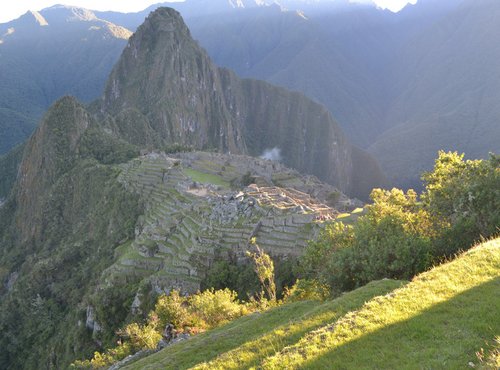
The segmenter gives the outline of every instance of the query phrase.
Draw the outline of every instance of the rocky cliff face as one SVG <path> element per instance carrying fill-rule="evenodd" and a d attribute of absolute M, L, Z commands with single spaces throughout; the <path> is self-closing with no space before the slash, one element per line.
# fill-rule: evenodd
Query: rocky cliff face
<path fill-rule="evenodd" d="M 111 76 L 103 98 L 86 108 L 73 98 L 61 98 L 47 113 L 42 123 L 25 146 L 17 179 L 12 191 L 0 208 L 0 333 L 0 349 L 0 369 L 39 369 L 42 362 L 48 368 L 64 368 L 76 358 L 88 357 L 99 344 L 111 345 L 114 335 L 129 313 L 131 300 L 140 287 L 164 292 L 178 285 L 188 291 L 196 290 L 215 255 L 242 254 L 253 236 L 273 255 L 298 255 L 323 222 L 337 212 L 321 202 L 335 198 L 336 208 L 346 199 L 337 189 L 310 176 L 303 176 L 274 162 L 217 153 L 175 158 L 165 157 L 157 151 L 138 158 L 139 148 L 158 148 L 175 143 L 225 152 L 259 155 L 264 149 L 279 148 L 285 164 L 318 176 L 345 189 L 353 188 L 352 175 L 356 165 L 353 149 L 326 110 L 303 96 L 254 80 L 240 80 L 230 71 L 218 69 L 192 39 L 180 16 L 174 10 L 160 9 L 152 14 L 132 39 Z M 250 175 L 261 186 L 238 193 L 229 189 L 231 184 L 242 185 Z"/>
<path fill-rule="evenodd" d="M 31 238 L 39 238 L 43 227 L 41 220 L 44 205 L 43 201 L 47 196 L 50 189 L 61 175 L 71 168 L 76 157 L 79 141 L 89 126 L 92 119 L 83 106 L 75 98 L 67 97 L 58 101 L 47 113 L 44 119 L 27 144 L 24 153 L 19 172 L 18 182 L 16 186 L 16 201 L 18 208 L 16 222 L 21 242 L 25 242 Z"/>
<path fill-rule="evenodd" d="M 358 190 L 353 181 L 354 169 L 361 167 L 353 161 L 353 148 L 326 109 L 302 95 L 278 88 L 261 81 L 240 79 L 230 71 L 216 67 L 205 52 L 191 37 L 190 33 L 179 14 L 173 9 L 161 8 L 151 14 L 130 40 L 120 60 L 112 72 L 101 103 L 100 112 L 107 116 L 106 123 L 116 134 L 138 145 L 153 147 L 174 143 L 193 146 L 198 149 L 215 149 L 225 152 L 258 156 L 266 149 L 280 149 L 283 163 L 301 171 L 313 174 L 349 193 Z M 376 163 L 372 161 L 377 176 L 367 175 L 370 187 L 380 186 L 382 177 Z M 365 198 L 367 194 L 355 193 Z"/>

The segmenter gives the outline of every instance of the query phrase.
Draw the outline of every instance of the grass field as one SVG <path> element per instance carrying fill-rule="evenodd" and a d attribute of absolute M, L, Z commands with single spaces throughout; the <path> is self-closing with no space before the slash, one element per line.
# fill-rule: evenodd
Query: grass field
<path fill-rule="evenodd" d="M 223 327 L 210 331 L 184 342 L 179 343 L 130 365 L 125 369 L 299 369 L 465 369 L 480 365 L 475 353 L 484 347 L 486 356 L 495 344 L 495 339 L 500 333 L 500 238 L 477 247 L 449 262 L 420 275 L 408 284 L 389 280 L 378 281 L 328 302 L 303 302 L 287 304 L 270 311 L 241 318 Z"/>
<path fill-rule="evenodd" d="M 348 312 L 359 308 L 366 302 L 376 296 L 383 295 L 401 286 L 403 282 L 389 280 L 373 282 L 362 288 L 346 294 L 335 300 L 326 302 L 307 301 L 288 304 L 262 313 L 258 313 L 243 317 L 224 326 L 194 337 L 187 341 L 176 344 L 129 366 L 124 369 L 185 369 L 193 367 L 201 369 L 245 369 L 258 364 L 265 358 L 298 341 L 303 335 L 328 323 L 336 321 Z"/>
<path fill-rule="evenodd" d="M 220 186 L 224 188 L 229 188 L 231 185 L 220 176 L 215 175 L 206 173 L 188 168 L 186 168 L 182 171 L 193 180 L 200 183 L 209 184 Z"/>
<path fill-rule="evenodd" d="M 497 239 L 470 251 L 454 261 L 443 265 L 421 275 L 409 284 L 390 295 L 372 300 L 359 310 L 350 313 L 341 320 L 310 333 L 294 345 L 265 360 L 262 369 L 292 369 L 296 368 L 321 369 L 465 369 L 470 362 L 477 364 L 476 351 L 494 341 L 495 336 L 500 333 L 500 241 Z"/>

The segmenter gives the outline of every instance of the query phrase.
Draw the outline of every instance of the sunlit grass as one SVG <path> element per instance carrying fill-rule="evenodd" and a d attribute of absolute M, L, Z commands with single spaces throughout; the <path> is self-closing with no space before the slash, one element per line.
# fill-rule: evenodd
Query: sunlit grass
<path fill-rule="evenodd" d="M 394 369 L 452 369 L 467 368 L 469 362 L 477 362 L 475 351 L 497 335 L 500 329 L 500 240 L 494 240 L 466 253 L 454 261 L 422 274 L 409 284 L 387 296 L 373 299 L 357 311 L 353 311 L 337 322 L 332 323 L 308 334 L 297 343 L 264 361 L 262 369 L 292 369 L 296 368 L 325 369 L 368 369 L 381 368 Z"/>
<path fill-rule="evenodd" d="M 420 275 L 402 288 L 400 282 L 387 280 L 375 282 L 331 301 L 322 303 L 309 301 L 287 304 L 269 311 L 241 318 L 226 325 L 177 344 L 128 366 L 126 369 L 293 369 L 299 368 L 316 369 L 453 369 L 468 368 L 470 363 L 480 366 L 476 352 L 492 343 L 500 330 L 500 238 L 477 247 L 449 262 Z"/>
<path fill-rule="evenodd" d="M 184 173 L 188 176 L 194 181 L 201 183 L 214 185 L 223 187 L 224 188 L 229 188 L 230 184 L 226 181 L 220 176 L 215 175 L 206 173 L 188 168 L 183 169 Z"/>
<path fill-rule="evenodd" d="M 389 280 L 375 282 L 332 301 L 324 302 L 309 301 L 287 304 L 269 311 L 241 318 L 223 327 L 215 329 L 170 347 L 158 353 L 129 366 L 125 369 L 184 369 L 194 367 L 200 369 L 246 369 L 259 363 L 266 357 L 280 351 L 284 347 L 294 343 L 308 332 L 336 320 L 352 310 L 358 309 L 367 301 L 376 296 L 385 294 L 401 286 L 402 282 Z"/>
<path fill-rule="evenodd" d="M 336 220 L 337 220 L 345 224 L 351 225 L 355 223 L 359 217 L 364 216 L 362 215 L 366 214 L 366 209 L 364 208 L 356 208 L 350 213 L 341 213 L 337 215 Z"/>

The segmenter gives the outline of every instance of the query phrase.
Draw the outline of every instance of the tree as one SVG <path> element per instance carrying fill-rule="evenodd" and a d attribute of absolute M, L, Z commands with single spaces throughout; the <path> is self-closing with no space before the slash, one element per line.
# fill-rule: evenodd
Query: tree
<path fill-rule="evenodd" d="M 443 236 L 443 245 L 457 245 L 465 249 L 482 237 L 488 238 L 498 233 L 500 229 L 500 157 L 492 154 L 488 160 L 464 160 L 464 155 L 456 152 L 446 152 L 440 151 L 432 172 L 425 173 L 422 178 L 426 184 L 426 189 L 422 196 L 426 208 L 433 214 L 450 225 Z"/>
<path fill-rule="evenodd" d="M 258 252 L 254 253 L 247 251 L 247 255 L 254 260 L 255 266 L 255 271 L 263 289 L 272 303 L 276 302 L 276 287 L 274 279 L 274 264 L 270 256 L 263 251 L 256 243 L 256 239 L 252 237 L 251 244 L 254 245 L 257 251 Z"/>

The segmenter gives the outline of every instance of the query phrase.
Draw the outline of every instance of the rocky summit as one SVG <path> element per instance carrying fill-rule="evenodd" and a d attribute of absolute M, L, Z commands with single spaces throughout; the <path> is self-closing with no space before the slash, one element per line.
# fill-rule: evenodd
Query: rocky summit
<path fill-rule="evenodd" d="M 0 287 L 0 347 L 8 349 L 0 354 L 0 367 L 11 368 L 64 368 L 76 358 L 88 357 L 97 349 L 112 342 L 116 332 L 126 320 L 148 305 L 148 297 L 177 288 L 186 294 L 198 290 L 216 261 L 230 261 L 240 266 L 248 263 L 245 253 L 254 240 L 278 262 L 301 255 L 307 243 L 323 226 L 323 222 L 360 206 L 360 202 L 349 198 L 344 193 L 364 195 L 383 179 L 371 158 L 350 144 L 325 108 L 301 95 L 257 81 L 240 79 L 230 71 L 217 68 L 192 38 L 180 15 L 171 9 L 161 8 L 150 15 L 132 38 L 111 75 L 102 98 L 87 107 L 71 97 L 63 97 L 51 107 L 28 142 L 0 160 L 6 175 L 1 181 L 0 232 L 0 280 L 6 283 Z"/>
<path fill-rule="evenodd" d="M 211 61 L 207 54 L 191 37 L 189 30 L 178 13 L 174 9 L 160 8 L 151 14 L 132 37 L 118 63 L 113 70 L 98 108 L 109 130 L 135 144 L 146 147 L 160 147 L 166 144 L 175 143 L 192 146 L 198 149 L 215 149 L 222 152 L 258 156 L 267 150 L 278 149 L 283 163 L 302 172 L 312 174 L 354 196 L 366 198 L 371 188 L 384 185 L 384 178 L 376 162 L 367 154 L 351 145 L 340 128 L 325 108 L 300 94 L 276 87 L 261 81 L 241 79 L 229 70 L 217 68 Z M 363 181 L 356 178 L 361 172 Z"/>

